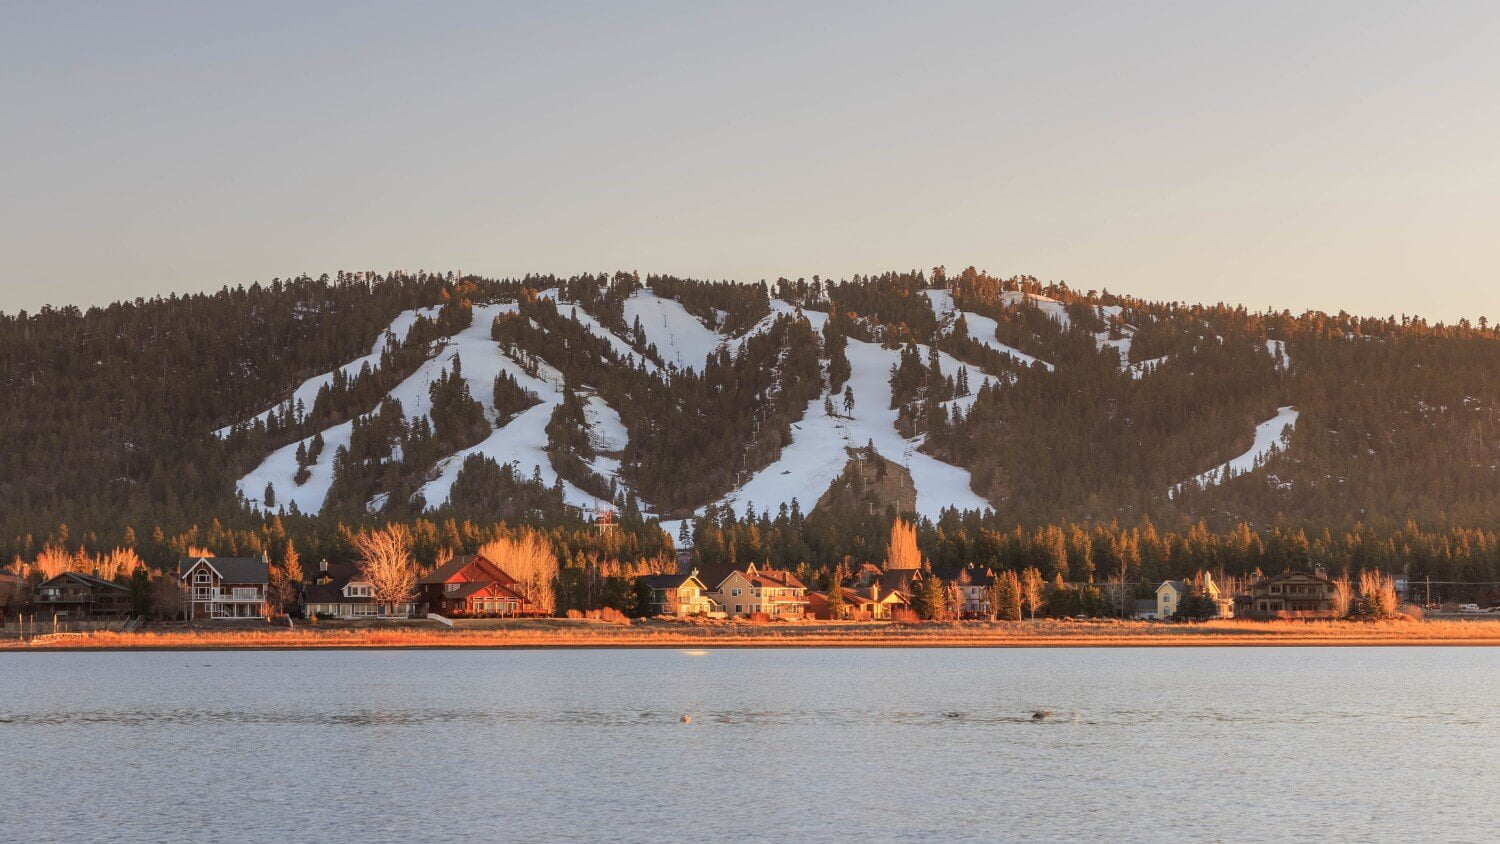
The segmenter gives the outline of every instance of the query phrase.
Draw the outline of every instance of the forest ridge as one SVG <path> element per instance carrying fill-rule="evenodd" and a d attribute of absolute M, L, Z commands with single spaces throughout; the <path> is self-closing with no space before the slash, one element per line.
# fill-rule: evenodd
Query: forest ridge
<path fill-rule="evenodd" d="M 59 532 L 101 548 L 118 542 L 126 528 L 176 535 L 213 522 L 251 530 L 274 515 L 327 532 L 335 525 L 421 519 L 557 525 L 615 508 L 631 521 L 795 513 L 838 533 L 876 535 L 893 514 L 914 512 L 929 524 L 962 510 L 1001 526 L 1152 521 L 1159 525 L 1357 528 L 1368 524 L 1489 525 L 1500 512 L 1495 429 L 1500 338 L 1486 323 L 1430 324 L 1417 317 L 1366 318 L 1166 302 L 940 268 L 833 280 L 815 278 L 744 284 L 625 274 L 497 279 L 424 273 L 302 277 L 190 295 L 0 316 L 0 519 L 5 555 L 30 554 Z M 814 467 L 798 449 L 828 460 Z"/>

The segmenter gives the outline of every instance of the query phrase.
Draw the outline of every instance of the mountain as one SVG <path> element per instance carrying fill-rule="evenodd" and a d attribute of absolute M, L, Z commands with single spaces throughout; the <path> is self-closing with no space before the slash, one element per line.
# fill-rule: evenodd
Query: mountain
<path fill-rule="evenodd" d="M 731 513 L 880 516 L 910 511 L 936 525 L 965 511 L 986 524 L 1135 521 L 1174 525 L 1353 528 L 1370 522 L 1487 525 L 1500 516 L 1500 336 L 1486 324 L 1433 325 L 1417 317 L 1371 318 L 1152 301 L 967 270 L 950 276 L 940 268 L 829 281 L 817 278 L 748 285 L 629 274 L 509 279 L 362 272 L 275 281 L 201 294 L 0 316 L 0 552 L 29 554 L 46 538 L 110 544 L 123 528 L 177 532 L 214 522 L 251 529 L 273 516 L 323 525 L 410 518 L 557 523 L 614 508 L 641 522 Z"/>

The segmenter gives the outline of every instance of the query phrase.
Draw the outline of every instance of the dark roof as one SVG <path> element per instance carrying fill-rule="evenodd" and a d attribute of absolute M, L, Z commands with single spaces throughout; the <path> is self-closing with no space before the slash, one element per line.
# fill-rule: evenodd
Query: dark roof
<path fill-rule="evenodd" d="M 1331 585 L 1332 581 L 1328 578 L 1324 577 L 1312 572 L 1298 571 L 1287 571 L 1280 574 L 1268 577 L 1256 583 L 1257 586 L 1295 577 L 1307 578 Z"/>
<path fill-rule="evenodd" d="M 648 588 L 661 590 L 681 588 L 691 580 L 698 580 L 692 573 L 680 574 L 662 574 L 642 576 L 639 580 Z"/>
<path fill-rule="evenodd" d="M 199 560 L 206 560 L 226 583 L 269 583 L 269 569 L 267 561 L 263 558 L 193 557 L 180 557 L 179 562 L 179 579 L 197 564 Z"/>
<path fill-rule="evenodd" d="M 66 578 L 78 580 L 95 589 L 108 589 L 123 592 L 129 592 L 128 587 L 88 574 L 70 571 L 61 573 L 41 584 L 43 586 Z"/>
<path fill-rule="evenodd" d="M 884 572 L 880 579 L 880 584 L 883 590 L 910 590 L 914 582 L 921 579 L 922 575 L 920 569 L 891 569 Z"/>

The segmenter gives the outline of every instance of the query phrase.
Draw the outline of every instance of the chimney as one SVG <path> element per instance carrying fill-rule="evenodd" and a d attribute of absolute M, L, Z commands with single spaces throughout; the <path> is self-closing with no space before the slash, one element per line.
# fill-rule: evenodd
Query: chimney
<path fill-rule="evenodd" d="M 872 601 L 878 603 L 880 595 L 880 587 L 878 581 L 871 583 L 870 589 Z"/>

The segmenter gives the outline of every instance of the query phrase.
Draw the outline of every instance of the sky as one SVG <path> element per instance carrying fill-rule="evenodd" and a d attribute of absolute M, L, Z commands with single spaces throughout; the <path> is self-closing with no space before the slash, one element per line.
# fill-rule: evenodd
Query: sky
<path fill-rule="evenodd" d="M 342 270 L 457 270 L 491 276 L 624 270 L 743 281 L 963 266 L 1163 300 L 1452 319 L 1500 314 L 1500 4 L 1343 2 L 742 3 L 70 3 L 0 1 L 0 311 L 108 301 Z"/>

